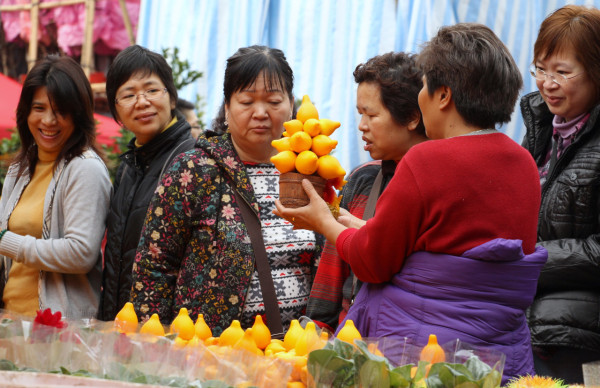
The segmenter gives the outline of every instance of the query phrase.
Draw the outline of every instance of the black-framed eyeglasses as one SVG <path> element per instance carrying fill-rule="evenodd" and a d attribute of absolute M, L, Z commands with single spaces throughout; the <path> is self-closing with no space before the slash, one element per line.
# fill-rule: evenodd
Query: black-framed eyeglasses
<path fill-rule="evenodd" d="M 141 93 L 135 94 L 127 94 L 119 97 L 115 99 L 115 103 L 123 107 L 128 107 L 133 105 L 137 102 L 140 95 L 143 95 L 145 99 L 150 101 L 159 99 L 167 92 L 167 88 L 157 89 L 159 88 L 153 88 L 145 91 Z"/>
<path fill-rule="evenodd" d="M 559 85 L 563 85 L 567 83 L 569 79 L 571 79 L 583 74 L 583 72 L 568 77 L 562 74 L 554 73 L 549 73 L 536 67 L 535 65 L 531 65 L 529 70 L 531 75 L 537 80 L 544 81 L 549 78 L 553 82 Z"/>

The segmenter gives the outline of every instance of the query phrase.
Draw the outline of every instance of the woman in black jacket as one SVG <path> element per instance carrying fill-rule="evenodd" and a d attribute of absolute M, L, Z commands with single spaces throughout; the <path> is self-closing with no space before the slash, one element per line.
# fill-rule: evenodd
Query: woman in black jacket
<path fill-rule="evenodd" d="M 104 267 L 101 297 L 98 318 L 104 320 L 113 320 L 120 309 L 129 300 L 132 282 L 132 267 L 148 206 L 162 172 L 175 156 L 194 147 L 195 141 L 191 135 L 190 126 L 183 115 L 176 113 L 177 92 L 170 67 L 163 57 L 138 45 L 127 48 L 117 55 L 107 74 L 106 92 L 110 110 L 115 120 L 135 135 L 128 146 L 129 150 L 121 156 L 122 162 L 117 172 L 114 187 L 114 192 L 107 221 L 107 240 L 104 258 Z"/>
<path fill-rule="evenodd" d="M 600 9 L 569 5 L 557 10 L 542 23 L 534 49 L 534 61 L 530 70 L 540 91 L 523 96 L 520 107 L 528 130 L 522 145 L 529 150 L 537 163 L 542 187 L 542 197 L 538 228 L 538 242 L 548 250 L 548 260 L 540 275 L 536 297 L 528 313 L 529 326 L 531 331 L 536 373 L 563 379 L 568 384 L 583 384 L 582 363 L 600 360 L 600 104 L 600 43 Z"/>

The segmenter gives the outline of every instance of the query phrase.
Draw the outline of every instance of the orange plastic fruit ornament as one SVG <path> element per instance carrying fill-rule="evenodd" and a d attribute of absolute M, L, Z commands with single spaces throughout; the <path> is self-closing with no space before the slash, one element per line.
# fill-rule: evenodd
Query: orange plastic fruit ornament
<path fill-rule="evenodd" d="M 287 121 L 283 123 L 283 125 L 288 135 L 289 136 L 290 136 L 297 132 L 302 131 L 303 131 L 303 122 L 297 119 Z"/>
<path fill-rule="evenodd" d="M 328 136 L 320 134 L 316 136 L 312 139 L 312 143 L 311 150 L 318 156 L 323 156 L 329 154 L 337 145 L 339 141 L 332 139 Z"/>
<path fill-rule="evenodd" d="M 293 171 L 295 170 L 295 164 L 297 156 L 293 151 L 283 151 L 271 157 L 270 160 L 281 174 Z"/>
<path fill-rule="evenodd" d="M 282 137 L 282 138 L 274 140 L 272 140 L 271 145 L 279 152 L 285 151 L 287 150 L 291 150 L 290 142 L 290 138 L 288 137 Z"/>
<path fill-rule="evenodd" d="M 315 153 L 309 150 L 300 152 L 296 158 L 295 165 L 295 169 L 301 174 L 308 175 L 312 175 L 316 170 L 317 172 L 319 158 Z"/>
<path fill-rule="evenodd" d="M 244 331 L 241 327 L 239 320 L 233 320 L 229 327 L 224 330 L 221 334 L 219 338 L 219 345 L 224 346 L 229 346 L 233 347 L 244 335 Z"/>
<path fill-rule="evenodd" d="M 341 166 L 338 160 L 334 156 L 330 155 L 324 155 L 319 158 L 318 162 L 317 171 L 318 175 L 325 179 L 332 179 L 340 177 L 344 177 L 346 172 Z"/>
<path fill-rule="evenodd" d="M 138 319 L 133 306 L 132 302 L 127 302 L 118 313 L 115 318 L 114 325 L 120 333 L 136 333 L 138 324 Z"/>
<path fill-rule="evenodd" d="M 154 313 L 150 318 L 150 319 L 143 324 L 140 330 L 140 334 L 152 334 L 158 336 L 164 336 L 165 332 L 164 328 L 160 321 L 158 314 Z"/>
<path fill-rule="evenodd" d="M 298 109 L 296 116 L 297 119 L 303 123 L 310 118 L 319 119 L 318 111 L 314 105 L 311 101 L 308 95 L 304 95 L 302 99 L 302 103 Z"/>
<path fill-rule="evenodd" d="M 181 307 L 178 314 L 171 324 L 171 328 L 170 329 L 171 333 L 176 333 L 184 340 L 188 341 L 192 339 L 195 335 L 195 330 L 194 323 L 189 316 L 187 308 Z"/>
<path fill-rule="evenodd" d="M 315 322 L 309 321 L 306 325 L 304 332 L 298 339 L 294 347 L 296 352 L 296 356 L 305 356 L 313 350 L 320 348 L 320 339 L 319 335 L 316 330 Z"/>
<path fill-rule="evenodd" d="M 442 347 L 438 343 L 437 338 L 435 334 L 430 334 L 427 345 L 423 348 L 420 354 L 420 361 L 427 361 L 432 364 L 445 361 L 445 353 Z"/>
<path fill-rule="evenodd" d="M 206 323 L 203 317 L 203 314 L 199 314 L 196 321 L 195 326 L 194 324 L 195 330 L 195 334 L 199 339 L 203 341 L 210 337 L 212 337 L 212 332 L 210 328 Z"/>
<path fill-rule="evenodd" d="M 319 120 L 312 118 L 305 120 L 303 127 L 303 131 L 310 135 L 312 137 L 314 137 L 320 134 L 320 124 Z"/>
<path fill-rule="evenodd" d="M 337 121 L 335 121 L 328 119 L 324 118 L 319 120 L 320 124 L 320 133 L 324 135 L 329 136 L 339 127 L 340 127 L 341 123 Z"/>
<path fill-rule="evenodd" d="M 353 345 L 355 340 L 362 340 L 362 336 L 358 330 L 355 326 L 353 320 L 347 319 L 342 329 L 338 333 L 336 337 L 340 340 L 347 342 Z"/>
<path fill-rule="evenodd" d="M 297 153 L 310 149 L 312 145 L 312 139 L 308 133 L 304 132 L 297 132 L 292 135 L 289 139 L 291 150 Z"/>
<path fill-rule="evenodd" d="M 299 337 L 303 334 L 304 330 L 297 319 L 292 320 L 289 328 L 285 335 L 283 340 L 285 349 L 288 351 L 292 350 L 294 348 Z"/>
<path fill-rule="evenodd" d="M 252 334 L 254 341 L 259 349 L 264 350 L 271 342 L 271 334 L 269 329 L 263 321 L 262 316 L 256 315 L 254 323 L 252 327 Z"/>

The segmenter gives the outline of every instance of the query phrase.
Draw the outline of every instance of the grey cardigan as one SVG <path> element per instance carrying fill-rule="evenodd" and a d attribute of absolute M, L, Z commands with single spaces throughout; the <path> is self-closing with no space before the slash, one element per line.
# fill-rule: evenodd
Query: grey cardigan
<path fill-rule="evenodd" d="M 40 309 L 51 308 L 53 312 L 60 311 L 66 317 L 74 319 L 95 317 L 97 309 L 101 284 L 102 265 L 101 254 L 101 245 L 105 230 L 105 221 L 112 191 L 112 187 L 106 166 L 96 153 L 90 150 L 66 163 L 61 161 L 55 171 L 45 196 L 44 204 L 43 239 L 6 232 L 0 241 L 1 271 L 0 289 L 3 289 L 13 260 L 41 270 L 38 285 Z M 12 164 L 8 170 L 0 199 L 0 228 L 7 228 L 8 220 L 30 179 L 27 171 L 17 179 L 17 165 Z"/>

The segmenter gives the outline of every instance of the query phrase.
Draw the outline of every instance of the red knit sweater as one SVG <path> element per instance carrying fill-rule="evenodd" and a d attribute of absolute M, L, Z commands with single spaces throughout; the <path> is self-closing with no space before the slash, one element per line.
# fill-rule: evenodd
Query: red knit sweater
<path fill-rule="evenodd" d="M 404 259 L 414 252 L 423 251 L 460 255 L 472 248 L 495 238 L 522 239 L 524 252 L 529 255 L 535 249 L 538 214 L 541 196 L 537 167 L 530 154 L 502 132 L 493 134 L 464 136 L 425 142 L 413 147 L 402 159 L 391 181 L 377 203 L 376 215 L 361 229 L 348 229 L 341 233 L 336 242 L 338 253 L 350 266 L 360 280 L 372 283 L 388 282 L 401 269 Z"/>

